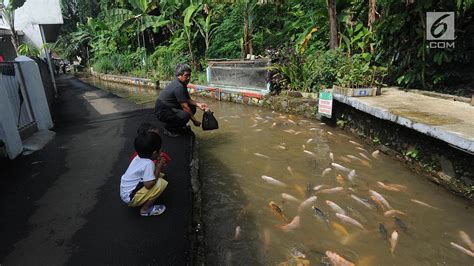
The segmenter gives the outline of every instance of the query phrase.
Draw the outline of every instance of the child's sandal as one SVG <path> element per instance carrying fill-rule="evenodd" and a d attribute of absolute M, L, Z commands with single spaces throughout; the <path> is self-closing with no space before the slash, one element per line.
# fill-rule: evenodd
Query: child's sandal
<path fill-rule="evenodd" d="M 156 216 L 161 214 L 166 210 L 166 206 L 164 205 L 154 205 L 148 209 L 147 212 L 143 213 L 140 213 L 141 216 Z"/>

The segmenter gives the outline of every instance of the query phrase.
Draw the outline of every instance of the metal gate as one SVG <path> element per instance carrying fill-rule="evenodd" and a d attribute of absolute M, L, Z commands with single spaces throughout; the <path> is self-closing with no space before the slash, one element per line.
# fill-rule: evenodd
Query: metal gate
<path fill-rule="evenodd" d="M 25 89 L 22 75 L 18 64 L 11 62 L 7 62 L 5 63 L 0 63 L 0 89 L 6 90 L 12 111 L 15 116 L 15 121 L 17 121 L 17 127 L 20 133 L 21 139 L 25 139 L 33 134 L 37 131 L 37 126 L 31 108 L 31 103 Z"/>

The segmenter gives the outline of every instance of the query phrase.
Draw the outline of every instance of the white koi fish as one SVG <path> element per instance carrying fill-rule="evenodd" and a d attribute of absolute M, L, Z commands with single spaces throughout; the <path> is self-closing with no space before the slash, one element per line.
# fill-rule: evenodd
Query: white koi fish
<path fill-rule="evenodd" d="M 234 240 L 240 240 L 241 236 L 241 227 L 239 226 L 238 225 L 235 229 Z"/>
<path fill-rule="evenodd" d="M 360 154 L 362 158 L 363 157 L 365 159 L 370 161 L 371 159 L 364 154 L 363 153 L 359 153 L 359 156 Z"/>
<path fill-rule="evenodd" d="M 316 156 L 316 154 L 312 152 L 307 150 L 303 150 L 303 152 L 308 154 L 312 156 Z"/>
<path fill-rule="evenodd" d="M 317 131 L 317 128 L 311 128 L 308 130 L 313 131 Z"/>
<path fill-rule="evenodd" d="M 361 161 L 361 159 L 353 155 L 348 154 L 348 155 L 345 156 L 349 158 L 351 159 Z"/>
<path fill-rule="evenodd" d="M 351 224 L 363 230 L 366 230 L 364 226 L 360 223 L 354 219 L 348 216 L 338 213 L 336 213 L 336 215 L 340 220 L 349 224 Z"/>
<path fill-rule="evenodd" d="M 320 185 L 313 187 L 313 190 L 316 191 L 320 190 L 322 188 L 328 186 L 326 185 Z"/>
<path fill-rule="evenodd" d="M 432 206 L 427 203 L 414 199 L 409 199 L 413 202 L 423 206 L 437 210 L 441 210 L 439 208 Z"/>
<path fill-rule="evenodd" d="M 290 119 L 288 119 L 286 120 L 292 124 L 296 124 L 296 122 Z"/>
<path fill-rule="evenodd" d="M 318 193 L 325 194 L 331 194 L 337 192 L 343 191 L 343 187 L 333 187 L 335 188 L 325 189 L 318 191 Z"/>
<path fill-rule="evenodd" d="M 347 176 L 350 181 L 353 182 L 353 180 L 356 175 L 356 173 L 354 169 L 350 171 Z"/>
<path fill-rule="evenodd" d="M 312 196 L 306 199 L 306 200 L 302 202 L 298 208 L 298 212 L 300 212 L 304 209 L 313 204 L 317 199 L 317 197 L 316 196 Z"/>
<path fill-rule="evenodd" d="M 370 204 L 364 201 L 358 197 L 352 194 L 351 193 L 351 198 L 352 198 L 358 202 L 359 203 L 370 209 L 375 209 L 373 208 L 375 207 Z"/>
<path fill-rule="evenodd" d="M 401 211 L 397 210 L 390 210 L 388 211 L 387 211 L 383 214 L 386 216 L 393 216 L 398 214 L 399 215 L 407 216 L 407 214 Z"/>
<path fill-rule="evenodd" d="M 270 157 L 266 155 L 258 153 L 254 153 L 254 155 L 255 155 L 262 158 L 270 159 Z"/>
<path fill-rule="evenodd" d="M 283 131 L 286 132 L 290 134 L 294 134 L 296 131 L 292 129 L 288 129 Z"/>
<path fill-rule="evenodd" d="M 396 230 L 392 232 L 391 237 L 389 241 L 390 242 L 391 250 L 392 255 L 393 255 L 395 248 L 397 244 L 398 238 L 398 233 Z"/>
<path fill-rule="evenodd" d="M 356 147 L 356 149 L 363 151 L 367 153 L 369 153 L 367 150 L 361 147 Z"/>
<path fill-rule="evenodd" d="M 380 152 L 378 151 L 380 150 L 375 150 L 377 151 L 372 152 L 372 157 L 377 158 L 378 158 Z"/>
<path fill-rule="evenodd" d="M 302 144 L 302 148 L 305 150 L 306 149 L 306 145 L 304 144 Z"/>
<path fill-rule="evenodd" d="M 334 162 L 334 154 L 331 152 L 330 151 L 329 156 L 332 162 Z"/>
<path fill-rule="evenodd" d="M 331 265 L 336 266 L 355 266 L 355 264 L 349 261 L 336 253 L 329 251 L 324 252 L 329 259 L 331 263 Z"/>
<path fill-rule="evenodd" d="M 252 128 L 253 128 L 257 126 L 259 124 L 257 123 L 254 124 L 249 127 Z"/>
<path fill-rule="evenodd" d="M 288 166 L 287 169 L 289 173 L 293 176 L 294 174 L 291 166 Z"/>
<path fill-rule="evenodd" d="M 338 170 L 348 172 L 352 171 L 348 168 L 336 163 L 331 163 L 331 166 Z"/>
<path fill-rule="evenodd" d="M 452 246 L 458 250 L 469 256 L 474 257 L 474 252 L 471 251 L 461 246 L 460 245 L 453 242 L 450 242 L 451 246 Z"/>
<path fill-rule="evenodd" d="M 275 147 L 283 150 L 286 150 L 286 147 L 282 145 L 278 145 Z"/>
<path fill-rule="evenodd" d="M 334 135 L 332 132 L 328 131 L 326 132 L 330 135 Z"/>
<path fill-rule="evenodd" d="M 326 168 L 322 173 L 322 177 L 323 177 L 327 174 L 333 169 L 331 168 Z"/>
<path fill-rule="evenodd" d="M 353 144 L 358 146 L 362 146 L 363 145 L 359 143 L 351 140 L 349 142 Z"/>
<path fill-rule="evenodd" d="M 297 228 L 300 226 L 300 216 L 295 216 L 291 222 L 287 224 L 280 227 L 283 231 L 288 232 Z"/>
<path fill-rule="evenodd" d="M 307 144 L 308 144 L 314 140 L 311 138 L 307 140 L 306 143 Z"/>
<path fill-rule="evenodd" d="M 282 193 L 281 195 L 283 199 L 294 202 L 298 203 L 302 202 L 299 200 L 295 197 L 291 195 L 286 193 Z"/>
<path fill-rule="evenodd" d="M 386 209 L 393 209 L 385 198 L 380 194 L 375 191 L 371 190 L 369 190 L 369 193 L 373 196 L 379 201 L 386 207 L 388 208 Z"/>
<path fill-rule="evenodd" d="M 277 125 L 275 121 L 271 126 L 271 128 L 273 128 Z"/>
<path fill-rule="evenodd" d="M 333 202 L 329 200 L 326 200 L 326 204 L 337 213 L 345 215 L 346 213 L 340 206 Z"/>
<path fill-rule="evenodd" d="M 284 183 L 269 176 L 263 175 L 262 174 L 262 179 L 264 179 L 267 183 L 278 186 L 282 187 L 286 187 L 287 185 Z"/>
<path fill-rule="evenodd" d="M 460 229 L 459 234 L 460 238 L 462 239 L 464 243 L 468 245 L 470 249 L 474 251 L 474 244 L 471 239 L 467 233 L 461 230 Z"/>

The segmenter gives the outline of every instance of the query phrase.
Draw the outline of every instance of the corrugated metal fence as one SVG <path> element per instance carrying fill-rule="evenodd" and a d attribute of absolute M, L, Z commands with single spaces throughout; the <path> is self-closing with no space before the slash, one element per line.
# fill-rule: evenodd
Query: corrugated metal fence
<path fill-rule="evenodd" d="M 23 79 L 19 70 L 19 65 L 13 62 L 0 63 L 0 74 L 0 89 L 6 90 L 12 111 L 15 116 L 15 121 L 17 121 L 17 125 L 21 138 L 24 139 L 28 137 L 37 131 L 36 123 L 31 108 L 31 103 L 25 90 Z"/>

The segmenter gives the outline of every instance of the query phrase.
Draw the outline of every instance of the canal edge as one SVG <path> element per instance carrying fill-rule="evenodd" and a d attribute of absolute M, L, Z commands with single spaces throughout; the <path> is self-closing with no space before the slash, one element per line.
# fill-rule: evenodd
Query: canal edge
<path fill-rule="evenodd" d="M 205 255 L 204 251 L 205 249 L 204 234 L 202 220 L 202 201 L 201 190 L 202 184 L 199 173 L 199 143 L 197 140 L 195 135 L 193 134 L 191 141 L 190 180 L 191 184 L 192 204 L 192 219 L 189 226 L 189 235 L 190 239 L 191 249 L 190 265 L 205 265 Z"/>

